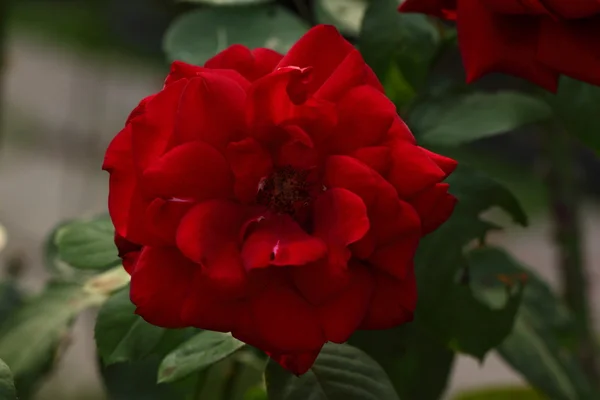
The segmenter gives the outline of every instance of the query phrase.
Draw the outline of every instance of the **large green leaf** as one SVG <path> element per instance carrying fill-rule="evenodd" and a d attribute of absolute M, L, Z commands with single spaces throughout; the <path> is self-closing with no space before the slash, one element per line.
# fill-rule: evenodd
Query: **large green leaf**
<path fill-rule="evenodd" d="M 114 228 L 109 216 L 103 216 L 87 220 L 77 220 L 62 226 L 57 230 L 54 239 L 57 249 L 59 258 L 71 266 L 83 269 L 97 269 L 102 270 L 114 266 L 119 265 L 120 261 L 116 247 L 114 243 Z"/>
<path fill-rule="evenodd" d="M 12 374 L 8 366 L 0 359 L 0 399 L 5 400 L 17 400 L 17 396 Z"/>
<path fill-rule="evenodd" d="M 459 201 L 452 217 L 439 229 L 424 239 L 420 245 L 416 260 L 417 281 L 419 288 L 419 302 L 416 313 L 416 323 L 447 346 L 451 348 L 482 359 L 489 350 L 499 345 L 511 329 L 519 304 L 522 293 L 522 285 L 504 290 L 501 307 L 492 307 L 478 299 L 467 282 L 456 282 L 459 275 L 471 270 L 461 250 L 473 240 L 484 238 L 489 230 L 499 228 L 493 223 L 480 219 L 480 213 L 494 207 L 500 207 L 513 217 L 515 221 L 523 225 L 527 224 L 527 218 L 518 202 L 510 192 L 484 175 L 460 166 L 448 180 L 451 190 Z"/>
<path fill-rule="evenodd" d="M 547 99 L 552 106 L 555 113 L 560 120 L 567 131 L 576 136 L 585 144 L 600 155 L 600 120 L 598 116 L 600 113 L 600 87 L 585 83 L 571 78 L 563 77 L 561 79 L 558 91 L 556 95 L 547 94 Z"/>
<path fill-rule="evenodd" d="M 294 15 L 282 7 L 270 5 L 265 6 L 205 8 L 190 12 L 177 19 L 170 27 L 166 33 L 164 40 L 164 48 L 170 60 L 179 60 L 194 64 L 200 65 L 218 52 L 234 44 L 243 44 L 250 48 L 265 47 L 281 52 L 286 52 L 306 31 L 308 27 Z"/>
<path fill-rule="evenodd" d="M 231 334 L 218 332 L 206 331 L 202 331 L 177 348 L 166 357 L 161 364 L 159 369 L 158 378 L 158 382 L 169 382 L 178 380 L 196 371 L 201 370 L 229 356 L 244 346 L 244 343 L 234 338 Z"/>
<path fill-rule="evenodd" d="M 270 400 L 399 400 L 398 396 L 394 390 L 393 386 L 383 369 L 374 360 L 361 350 L 348 345 L 338 345 L 330 343 L 324 346 L 315 363 L 309 371 L 300 377 L 295 376 L 275 362 L 270 361 L 267 367 L 266 376 L 268 395 Z"/>
<path fill-rule="evenodd" d="M 118 362 L 138 360 L 150 354 L 159 344 L 166 329 L 151 325 L 135 314 L 135 307 L 129 299 L 129 288 L 126 287 L 109 298 L 100 309 L 95 326 L 95 336 L 98 352 L 105 364 L 109 365 Z"/>
<path fill-rule="evenodd" d="M 360 348 L 376 360 L 383 368 L 389 376 L 396 390 L 402 399 L 437 400 L 441 398 L 446 389 L 456 354 L 417 324 L 411 323 L 396 328 L 383 331 L 357 331 L 350 340 L 350 344 Z M 428 382 L 424 386 L 423 382 Z"/>
<path fill-rule="evenodd" d="M 548 286 L 533 272 L 520 264 L 501 249 L 488 247 L 471 251 L 467 257 L 472 269 L 472 278 L 475 283 L 474 288 L 479 294 L 490 302 L 496 301 L 502 285 L 496 277 L 500 275 L 510 276 L 527 275 L 527 283 L 522 304 L 517 317 L 513 331 L 498 348 L 500 355 L 533 386 L 541 390 L 551 398 L 559 400 L 582 399 L 593 399 L 592 384 L 587 381 L 579 366 L 576 358 L 562 343 L 561 338 L 566 337 L 573 329 L 572 320 L 566 308 Z"/>
<path fill-rule="evenodd" d="M 180 0 L 180 1 L 192 3 L 197 3 L 218 6 L 239 6 L 256 4 L 267 3 L 274 1 L 275 0 Z"/>
<path fill-rule="evenodd" d="M 552 116 L 552 109 L 542 100 L 526 94 L 512 91 L 502 91 L 494 93 L 486 93 L 478 92 L 429 101 L 421 104 L 413 110 L 409 121 L 411 127 L 423 142 L 433 145 L 455 146 L 472 141 L 508 132 L 524 125 L 547 120 Z"/>
<path fill-rule="evenodd" d="M 438 52 L 440 41 L 439 32 L 426 16 L 418 14 L 401 14 L 397 12 L 398 0 L 377 0 L 370 3 L 363 20 L 359 42 L 359 48 L 365 60 L 375 72 L 384 85 L 388 96 L 400 107 L 410 103 L 427 80 L 432 63 Z"/>
<path fill-rule="evenodd" d="M 4 328 L 0 333 L 0 356 L 10 367 L 17 378 L 46 364 L 50 355 L 55 353 L 59 345 L 64 338 L 76 316 L 86 308 L 103 300 L 100 295 L 87 292 L 80 285 L 72 284 L 51 284 L 43 293 L 36 297 L 15 313 L 11 319 L 4 324 Z"/>
<path fill-rule="evenodd" d="M 363 18 L 369 3 L 368 0 L 316 0 L 315 5 L 315 13 L 318 23 L 333 25 L 344 34 L 355 35 L 359 33 Z"/>

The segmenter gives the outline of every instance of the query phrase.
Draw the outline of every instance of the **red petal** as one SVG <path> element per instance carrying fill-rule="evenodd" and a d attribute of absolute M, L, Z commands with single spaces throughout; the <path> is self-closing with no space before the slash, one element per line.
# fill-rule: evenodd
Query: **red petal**
<path fill-rule="evenodd" d="M 314 71 L 314 75 L 309 85 L 309 92 L 314 93 L 330 76 L 343 61 L 349 53 L 353 51 L 354 47 L 343 38 L 333 26 L 318 25 L 310 30 L 288 51 L 277 67 L 295 66 L 293 67 L 312 67 Z"/>
<path fill-rule="evenodd" d="M 422 234 L 425 235 L 435 230 L 447 220 L 451 215 L 458 200 L 448 192 L 449 185 L 445 183 L 440 183 L 423 191 L 413 198 L 411 202 L 418 213 L 420 217 L 422 225 Z"/>
<path fill-rule="evenodd" d="M 251 51 L 242 45 L 237 44 L 229 47 L 212 58 L 205 63 L 205 68 L 216 69 L 232 69 L 237 71 L 247 79 L 253 81 L 273 71 L 283 56 L 273 50 L 262 48 L 258 48 Z"/>
<path fill-rule="evenodd" d="M 187 84 L 187 79 L 181 79 L 166 87 L 162 91 L 158 93 L 146 104 L 144 114 L 131 120 L 133 151 L 133 160 L 139 172 L 143 172 L 148 165 L 160 157 L 167 149 L 172 137 L 178 108 L 182 93 Z"/>
<path fill-rule="evenodd" d="M 358 329 L 370 330 L 389 329 L 402 324 L 412 321 L 417 299 L 417 291 L 414 270 L 411 269 L 404 280 L 399 281 L 384 273 L 374 273 L 375 285 L 371 302 L 365 318 Z"/>
<path fill-rule="evenodd" d="M 399 237 L 394 241 L 384 246 L 378 247 L 368 259 L 369 264 L 378 270 L 382 271 L 400 280 L 406 279 L 408 273 L 413 270 L 413 262 L 419 243 L 420 236 L 417 231 L 415 234 Z"/>
<path fill-rule="evenodd" d="M 348 285 L 350 277 L 348 269 L 345 264 L 335 263 L 330 263 L 327 256 L 317 261 L 298 267 L 291 268 L 290 273 L 294 283 L 304 299 L 313 305 L 318 305 L 323 303 L 344 289 Z"/>
<path fill-rule="evenodd" d="M 321 348 L 326 340 L 321 329 L 319 320 L 311 306 L 298 295 L 293 288 L 280 282 L 276 282 L 263 292 L 250 300 L 253 319 L 253 329 L 263 342 L 269 345 L 266 351 L 274 350 L 278 353 L 288 354 L 295 352 L 315 351 Z"/>
<path fill-rule="evenodd" d="M 358 50 L 354 49 L 346 56 L 344 60 L 340 63 L 332 74 L 323 84 L 315 94 L 315 98 L 320 98 L 332 101 L 337 101 L 349 90 L 357 86 L 368 85 L 383 93 L 384 89 L 375 75 L 365 62 Z"/>
<path fill-rule="evenodd" d="M 275 164 L 279 167 L 285 167 L 287 166 L 301 170 L 307 170 L 316 166 L 318 161 L 317 157 L 317 153 L 311 138 L 303 129 L 295 125 L 292 125 L 281 128 L 289 138 L 275 151 Z"/>
<path fill-rule="evenodd" d="M 118 234 L 124 237 L 127 235 L 127 229 L 129 212 L 136 182 L 132 156 L 131 144 L 132 136 L 131 128 L 127 126 L 112 140 L 108 147 L 102 168 L 110 173 L 108 204 L 109 212 L 113 223 Z"/>
<path fill-rule="evenodd" d="M 419 147 L 431 160 L 435 162 L 438 166 L 446 175 L 446 177 L 450 175 L 456 168 L 458 164 L 457 161 L 450 158 L 433 152 L 426 149 L 422 147 Z"/>
<path fill-rule="evenodd" d="M 266 267 L 270 265 L 283 266 L 291 265 L 300 266 L 319 259 L 325 255 L 327 251 L 325 243 L 319 239 L 304 232 L 292 218 L 286 215 L 273 215 L 259 222 L 253 231 L 245 241 L 242 250 L 242 256 L 246 270 Z"/>
<path fill-rule="evenodd" d="M 202 73 L 197 77 L 189 80 L 187 85 L 181 94 L 177 114 L 175 129 L 176 143 L 182 143 L 201 140 L 212 145 L 220 150 L 224 150 L 228 143 L 241 135 L 245 128 L 243 111 L 246 97 L 245 90 L 235 81 L 218 73 Z"/>
<path fill-rule="evenodd" d="M 354 151 L 351 155 L 382 175 L 386 174 L 391 166 L 391 151 L 389 147 L 381 146 L 376 146 L 372 147 L 364 147 Z"/>
<path fill-rule="evenodd" d="M 214 198 L 223 198 L 232 196 L 233 178 L 225 157 L 209 144 L 197 141 L 181 145 L 174 148 L 149 166 L 146 170 L 143 177 L 143 184 L 146 190 L 157 196 L 169 199 L 192 199 L 198 201 Z"/>
<path fill-rule="evenodd" d="M 584 0 L 568 2 L 564 2 L 563 0 L 544 0 L 544 1 L 552 11 L 565 19 L 576 19 L 594 17 L 600 14 L 600 2 L 596 0 Z"/>
<path fill-rule="evenodd" d="M 489 9 L 484 2 L 471 0 L 458 0 L 458 13 L 457 24 L 459 40 L 459 45 L 467 75 L 467 81 L 472 82 L 484 75 L 491 72 L 501 72 L 521 77 L 549 90 L 555 93 L 557 86 L 558 74 L 538 61 L 537 56 L 537 47 L 539 39 L 539 20 L 526 15 L 520 15 L 498 14 Z"/>
<path fill-rule="evenodd" d="M 239 232 L 245 216 L 244 211 L 239 205 L 232 202 L 221 200 L 210 200 L 197 205 L 188 212 L 182 220 L 177 231 L 177 245 L 184 255 L 203 266 L 205 273 L 214 286 L 218 286 L 233 296 L 243 295 L 247 279 L 241 260 L 239 252 Z"/>
<path fill-rule="evenodd" d="M 194 203 L 156 198 L 150 204 L 146 211 L 146 225 L 153 235 L 159 236 L 164 242 L 174 246 L 176 245 L 176 237 L 177 229 L 182 218 L 194 205 Z"/>
<path fill-rule="evenodd" d="M 550 68 L 568 76 L 596 85 L 600 85 L 600 10 L 597 15 L 585 20 L 561 21 L 546 19 L 541 21 L 537 55 L 539 60 Z M 600 8 L 600 3 L 596 2 L 595 7 Z M 572 6 L 575 7 L 579 2 L 573 2 Z"/>
<path fill-rule="evenodd" d="M 257 194 L 260 181 L 271 173 L 273 168 L 270 154 L 259 142 L 252 138 L 247 138 L 241 141 L 228 144 L 226 153 L 228 161 L 235 177 L 235 184 L 234 191 L 237 198 L 244 203 L 254 202 Z"/>
<path fill-rule="evenodd" d="M 329 250 L 329 263 L 345 265 L 351 254 L 347 246 L 361 239 L 369 229 L 370 225 L 366 206 L 360 197 L 351 191 L 341 188 L 333 188 L 324 192 L 314 201 L 313 234 L 327 243 Z"/>
<path fill-rule="evenodd" d="M 307 372 L 312 366 L 316 360 L 319 354 L 320 349 L 315 351 L 293 354 L 287 354 L 267 353 L 272 359 L 278 363 L 284 368 L 296 375 L 299 376 Z"/>
<path fill-rule="evenodd" d="M 406 141 L 396 141 L 391 144 L 392 156 L 392 166 L 388 175 L 388 180 L 396 189 L 400 197 L 406 199 L 410 198 L 425 189 L 443 180 L 448 175 L 428 155 L 418 147 Z"/>
<path fill-rule="evenodd" d="M 373 291 L 374 284 L 372 276 L 364 266 L 360 265 L 353 265 L 350 269 L 350 283 L 342 293 L 317 308 L 317 313 L 327 340 L 337 343 L 342 343 L 346 342 L 362 322 L 368 309 Z"/>
<path fill-rule="evenodd" d="M 167 328 L 179 328 L 187 326 L 180 317 L 184 302 L 189 293 L 194 289 L 191 284 L 194 273 L 201 267 L 182 256 L 176 248 L 162 248 L 144 247 L 132 275 L 130 292 L 131 300 L 137 307 L 136 312 L 151 324 Z"/>
<path fill-rule="evenodd" d="M 398 140 L 402 141 L 406 141 L 412 144 L 416 145 L 416 140 L 408 127 L 404 121 L 398 116 L 394 120 L 394 121 L 389 131 L 387 136 L 390 141 L 394 141 Z"/>
<path fill-rule="evenodd" d="M 203 71 L 202 67 L 197 66 L 180 61 L 174 61 L 171 65 L 170 71 L 165 81 L 165 86 L 169 85 L 181 79 L 187 79 L 195 77 L 199 75 Z"/>
<path fill-rule="evenodd" d="M 348 91 L 338 103 L 338 113 L 339 119 L 338 126 L 329 138 L 328 143 L 331 152 L 335 154 L 347 154 L 363 147 L 376 145 L 382 142 L 397 115 L 395 106 L 385 95 L 371 86 L 363 85 Z"/>
<path fill-rule="evenodd" d="M 421 222 L 419 216 L 413 206 L 408 203 L 396 198 L 385 198 L 382 194 L 373 206 L 370 213 L 371 231 L 375 244 L 380 245 L 387 244 L 395 240 L 400 236 L 413 235 L 417 238 L 421 236 Z"/>
<path fill-rule="evenodd" d="M 214 284 L 214 277 L 206 274 L 206 271 L 197 271 L 190 284 L 193 289 L 189 294 L 184 304 L 181 317 L 186 324 L 197 328 L 223 332 L 229 332 L 237 328 L 242 317 L 243 313 L 247 312 L 247 306 L 239 300 L 228 295 L 228 292 L 223 292 L 219 286 Z"/>

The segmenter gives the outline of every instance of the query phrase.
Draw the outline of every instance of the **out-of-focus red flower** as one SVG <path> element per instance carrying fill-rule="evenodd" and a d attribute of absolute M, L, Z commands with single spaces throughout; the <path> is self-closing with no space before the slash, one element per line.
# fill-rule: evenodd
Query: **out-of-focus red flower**
<path fill-rule="evenodd" d="M 410 321 L 417 302 L 413 258 L 420 238 L 443 223 L 453 211 L 455 200 L 448 192 L 448 184 L 441 183 L 456 167 L 455 161 L 420 148 L 359 53 L 333 27 L 319 26 L 311 30 L 284 56 L 266 49 L 249 50 L 239 45 L 228 48 L 201 67 L 175 62 L 162 91 L 143 100 L 107 149 L 103 168 L 110 173 L 109 210 L 117 232 L 116 241 L 131 277 L 131 300 L 137 307 L 137 313 L 152 324 L 170 328 L 193 326 L 228 333 L 263 350 L 289 370 L 301 375 L 312 365 L 324 342 L 345 342 L 356 329 L 386 329 Z"/>
<path fill-rule="evenodd" d="M 551 91 L 556 91 L 559 75 L 565 75 L 600 86 L 600 0 L 406 0 L 400 7 L 400 12 L 417 12 L 457 21 L 459 45 L 467 75 L 467 81 L 471 82 L 490 72 L 501 72 L 521 77 Z"/>

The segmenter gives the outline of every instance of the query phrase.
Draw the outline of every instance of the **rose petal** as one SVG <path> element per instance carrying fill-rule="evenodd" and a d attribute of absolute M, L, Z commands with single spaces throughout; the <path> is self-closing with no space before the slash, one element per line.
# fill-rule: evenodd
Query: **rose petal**
<path fill-rule="evenodd" d="M 333 26 L 320 25 L 311 29 L 299 40 L 292 47 L 278 64 L 278 68 L 290 66 L 299 67 L 313 67 L 314 74 L 308 86 L 308 93 L 315 93 L 319 88 L 330 76 L 344 60 L 348 54 L 354 50 L 353 46 L 345 40 Z"/>
<path fill-rule="evenodd" d="M 401 198 L 408 199 L 425 189 L 445 179 L 447 173 L 441 168 L 420 148 L 406 141 L 395 141 L 391 144 L 392 164 L 388 176 L 388 180 L 396 189 Z"/>
<path fill-rule="evenodd" d="M 374 284 L 372 276 L 364 266 L 356 264 L 350 267 L 350 281 L 345 290 L 336 297 L 323 304 L 317 308 L 317 313 L 326 338 L 329 342 L 342 343 L 346 342 L 362 322 L 368 309 L 373 292 Z"/>
<path fill-rule="evenodd" d="M 290 274 L 296 287 L 304 299 L 312 305 L 318 305 L 323 303 L 340 292 L 349 285 L 350 275 L 346 265 L 338 263 L 330 263 L 327 256 L 317 261 L 298 267 L 290 268 Z"/>
<path fill-rule="evenodd" d="M 489 72 L 503 72 L 524 78 L 552 92 L 556 91 L 558 79 L 558 74 L 538 61 L 537 56 L 537 47 L 539 39 L 539 21 L 526 15 L 518 15 L 498 14 L 487 7 L 483 1 L 467 0 L 458 0 L 457 26 L 459 39 L 459 45 L 467 75 L 467 82 L 473 82 Z"/>
<path fill-rule="evenodd" d="M 227 198 L 233 194 L 233 178 L 225 157 L 209 144 L 197 141 L 177 146 L 148 166 L 143 176 L 143 185 L 148 192 L 163 198 L 191 199 L 199 201 L 215 198 Z"/>
<path fill-rule="evenodd" d="M 271 265 L 280 266 L 285 266 L 289 265 L 300 266 L 319 259 L 327 253 L 327 247 L 323 241 L 304 232 L 292 218 L 286 215 L 273 215 L 257 223 L 253 231 L 244 242 L 242 249 L 242 257 L 246 271 L 255 268 L 263 268 Z"/>
<path fill-rule="evenodd" d="M 241 202 L 248 203 L 255 201 L 260 181 L 271 174 L 273 167 L 271 157 L 269 153 L 259 142 L 252 138 L 247 138 L 241 141 L 229 144 L 226 151 L 227 159 L 235 177 L 235 185 L 234 189 L 235 195 Z"/>
<path fill-rule="evenodd" d="M 440 183 L 425 190 L 414 197 L 411 201 L 420 218 L 422 226 L 422 234 L 425 235 L 434 231 L 450 217 L 458 200 L 455 197 L 448 193 L 449 185 L 445 183 Z"/>
<path fill-rule="evenodd" d="M 251 51 L 244 46 L 237 44 L 229 47 L 212 58 L 205 63 L 205 68 L 218 69 L 232 69 L 238 72 L 248 80 L 253 81 L 273 71 L 283 56 L 273 50 L 262 48 L 258 48 Z"/>
<path fill-rule="evenodd" d="M 184 255 L 203 266 L 207 278 L 211 280 L 214 286 L 218 286 L 232 296 L 243 296 L 247 281 L 247 277 L 242 265 L 239 250 L 239 232 L 245 217 L 244 211 L 239 205 L 229 201 L 221 200 L 210 200 L 197 205 L 188 212 L 181 221 L 177 233 L 177 245 Z"/>
<path fill-rule="evenodd" d="M 191 284 L 193 276 L 200 266 L 187 259 L 175 248 L 159 247 L 161 248 L 144 247 L 132 275 L 130 292 L 131 300 L 136 306 L 136 313 L 142 317 L 151 324 L 167 328 L 179 328 L 187 326 L 180 317 L 184 302 L 188 294 L 193 288 Z"/>
<path fill-rule="evenodd" d="M 198 77 L 190 79 L 181 94 L 178 104 L 175 132 L 177 144 L 201 140 L 220 150 L 224 150 L 228 142 L 239 137 L 245 129 L 243 112 L 246 96 L 244 89 L 235 81 L 220 74 L 202 72 Z"/>
<path fill-rule="evenodd" d="M 384 273 L 374 273 L 375 280 L 373 294 L 367 313 L 359 328 L 360 329 L 372 330 L 389 329 L 402 324 L 412 321 L 414 311 L 416 307 L 417 293 L 416 282 L 414 274 L 414 270 L 411 269 L 404 280 L 399 281 Z"/>

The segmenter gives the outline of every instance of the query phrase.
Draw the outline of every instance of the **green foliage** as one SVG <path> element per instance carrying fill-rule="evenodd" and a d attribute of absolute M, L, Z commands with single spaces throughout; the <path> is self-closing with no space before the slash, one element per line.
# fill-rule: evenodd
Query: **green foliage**
<path fill-rule="evenodd" d="M 491 278 L 497 275 L 517 276 L 525 274 L 528 282 L 524 294 L 523 301 L 516 320 L 514 330 L 498 348 L 500 354 L 508 364 L 525 377 L 527 381 L 553 399 L 561 400 L 593 398 L 592 384 L 588 382 L 575 357 L 564 343 L 569 334 L 574 331 L 573 322 L 570 315 L 565 307 L 545 282 L 534 273 L 521 265 L 504 251 L 497 248 L 482 248 L 469 253 L 468 262 L 471 267 L 473 281 L 477 283 L 474 287 L 481 297 L 492 303 L 498 298 L 499 280 Z"/>
<path fill-rule="evenodd" d="M 11 372 L 8 366 L 0 359 L 0 399 L 5 400 L 17 400 L 16 389 L 13 381 L 13 377 Z"/>
<path fill-rule="evenodd" d="M 370 2 L 363 20 L 359 42 L 359 48 L 365 60 L 374 71 L 382 82 L 388 95 L 398 106 L 403 107 L 411 102 L 426 82 L 432 64 L 439 50 L 440 42 L 440 36 L 439 32 L 426 16 L 417 14 L 401 14 L 396 11 L 398 4 L 398 0 L 379 0 Z"/>
<path fill-rule="evenodd" d="M 126 361 L 138 360 L 152 353 L 162 339 L 165 329 L 151 325 L 135 314 L 135 307 L 129 299 L 129 286 L 109 297 L 99 311 L 95 327 L 95 336 L 98 352 L 106 365 Z"/>
<path fill-rule="evenodd" d="M 184 2 L 204 4 L 208 5 L 219 6 L 239 6 L 256 4 L 267 3 L 274 1 L 272 0 L 179 0 Z"/>
<path fill-rule="evenodd" d="M 359 33 L 362 21 L 369 2 L 368 0 L 315 0 L 315 15 L 318 23 L 324 24 L 333 25 L 342 33 L 355 36 Z"/>
<path fill-rule="evenodd" d="M 454 214 L 446 224 L 423 240 L 416 258 L 417 278 L 420 296 L 416 317 L 416 321 L 447 345 L 454 349 L 482 359 L 488 351 L 499 344 L 510 331 L 518 308 L 522 292 L 520 287 L 506 292 L 504 305 L 499 309 L 491 308 L 475 297 L 467 282 L 456 282 L 460 274 L 467 266 L 462 249 L 473 240 L 483 239 L 489 230 L 497 229 L 496 225 L 480 219 L 480 213 L 493 207 L 499 207 L 511 215 L 515 221 L 523 225 L 527 224 L 527 219 L 516 199 L 504 188 L 483 175 L 460 166 L 448 180 L 452 191 L 459 201 Z"/>
<path fill-rule="evenodd" d="M 324 346 L 319 356 L 310 371 L 299 377 L 293 375 L 271 360 L 267 366 L 266 377 L 269 400 L 399 400 L 391 382 L 383 369 L 374 360 L 361 350 L 348 345 L 338 345 L 330 343 Z"/>
<path fill-rule="evenodd" d="M 432 145 L 454 146 L 507 132 L 528 124 L 550 120 L 553 111 L 545 102 L 530 95 L 512 91 L 500 91 L 495 93 L 474 92 L 458 96 L 454 95 L 439 99 L 423 102 L 412 110 L 409 119 L 411 127 L 423 142 Z"/>
<path fill-rule="evenodd" d="M 75 268 L 84 269 L 103 270 L 120 264 L 117 249 L 114 243 L 114 228 L 110 219 L 107 215 L 91 219 L 83 220 L 77 220 L 63 225 L 57 229 L 53 238 L 60 260 Z"/>
<path fill-rule="evenodd" d="M 196 371 L 201 370 L 229 356 L 244 346 L 244 343 L 236 339 L 227 333 L 205 331 L 199 333 L 178 347 L 165 358 L 162 362 L 159 369 L 158 378 L 158 382 L 169 382 L 178 380 Z"/>
<path fill-rule="evenodd" d="M 600 154 L 600 120 L 597 115 L 600 115 L 600 87 L 589 84 L 567 77 L 563 77 L 560 82 L 559 89 L 556 95 L 547 95 L 546 98 L 553 108 L 553 110 L 563 127 L 570 133 L 574 135 L 597 154 Z"/>
<path fill-rule="evenodd" d="M 262 6 L 234 7 L 204 8 L 183 15 L 172 24 L 165 35 L 164 42 L 164 48 L 170 60 L 179 60 L 194 64 L 201 65 L 209 58 L 233 44 L 243 44 L 250 48 L 263 47 L 271 48 L 277 51 L 286 52 L 296 40 L 300 38 L 306 31 L 308 27 L 299 19 L 284 8 L 272 4 Z"/>

